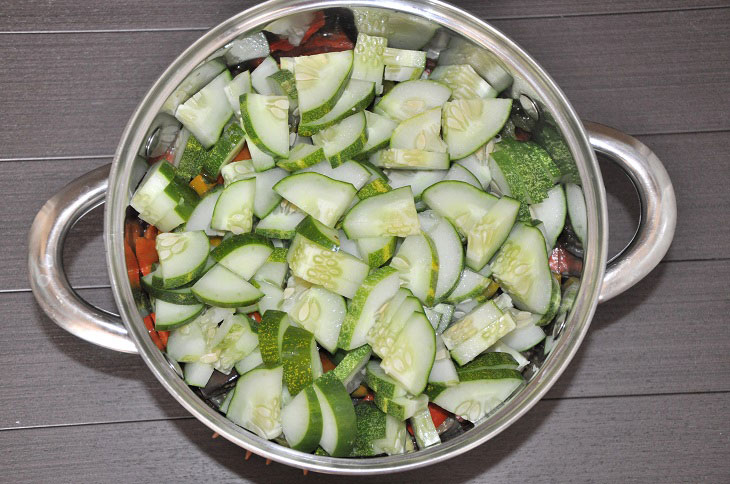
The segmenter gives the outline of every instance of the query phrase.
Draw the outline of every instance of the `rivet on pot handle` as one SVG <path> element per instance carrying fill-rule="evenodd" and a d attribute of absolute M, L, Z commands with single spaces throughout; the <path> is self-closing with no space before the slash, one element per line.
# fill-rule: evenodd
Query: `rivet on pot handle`
<path fill-rule="evenodd" d="M 605 302 L 630 288 L 651 272 L 660 262 L 670 247 L 675 232 L 677 212 L 675 195 L 672 183 L 666 170 L 657 156 L 645 145 L 635 138 L 610 127 L 592 122 L 584 122 L 591 144 L 596 151 L 606 156 L 619 165 L 631 179 L 639 194 L 641 209 L 639 225 L 634 238 L 622 253 L 608 264 L 600 293 L 599 302 Z"/>
<path fill-rule="evenodd" d="M 69 284 L 64 271 L 62 259 L 64 243 L 67 233 L 80 218 L 94 208 L 103 203 L 107 189 L 110 165 L 105 165 L 86 174 L 67 185 L 46 202 L 34 219 L 29 235 L 29 255 L 28 260 L 31 287 L 38 303 L 47 315 L 62 328 L 80 338 L 103 347 L 126 353 L 138 353 L 137 349 L 120 318 L 95 308 L 80 298 Z"/>

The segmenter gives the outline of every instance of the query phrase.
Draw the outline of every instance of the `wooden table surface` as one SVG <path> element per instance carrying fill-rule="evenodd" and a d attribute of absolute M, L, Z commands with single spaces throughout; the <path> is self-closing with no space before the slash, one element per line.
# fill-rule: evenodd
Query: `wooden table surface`
<path fill-rule="evenodd" d="M 496 438 L 449 463 L 413 472 L 377 478 L 377 482 L 485 482 L 546 480 L 551 482 L 730 481 L 730 290 L 730 164 L 730 2 L 719 0 L 615 0 L 529 0 L 493 1 L 463 0 L 455 2 L 496 26 L 528 50 L 560 84 L 582 117 L 612 125 L 638 137 L 660 156 L 674 181 L 680 214 L 674 244 L 660 266 L 633 290 L 599 307 L 583 347 L 554 388 L 527 415 Z M 189 482 L 193 480 L 279 482 L 303 478 L 300 471 L 256 458 L 244 462 L 242 450 L 222 439 L 211 440 L 211 431 L 194 419 L 158 384 L 139 357 L 98 349 L 63 332 L 41 313 L 30 293 L 26 267 L 27 231 L 32 218 L 47 198 L 70 180 L 109 161 L 128 117 L 153 81 L 180 52 L 212 26 L 256 2 L 231 0 L 185 1 L 5 0 L 0 7 L 0 187 L 4 199 L 0 213 L 0 309 L 4 315 L 0 335 L 0 482 Z M 103 307 L 113 308 L 103 254 L 101 210 L 95 210 L 73 229 L 64 258 L 70 280 L 85 298 Z M 601 162 L 609 198 L 612 252 L 618 250 L 630 237 L 638 217 L 637 199 L 627 178 L 608 162 Z M 337 478 L 309 474 L 308 482 L 337 482 Z"/>

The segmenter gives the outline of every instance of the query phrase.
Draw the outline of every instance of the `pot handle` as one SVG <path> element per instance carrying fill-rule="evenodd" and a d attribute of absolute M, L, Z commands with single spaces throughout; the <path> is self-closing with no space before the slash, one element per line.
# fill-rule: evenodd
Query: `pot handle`
<path fill-rule="evenodd" d="M 675 232 L 677 213 L 675 194 L 672 183 L 665 168 L 655 153 L 637 139 L 613 128 L 593 122 L 584 122 L 591 144 L 595 151 L 606 156 L 619 165 L 629 176 L 636 188 L 639 195 L 641 210 L 638 228 L 632 240 L 623 251 L 608 263 L 598 302 L 608 301 L 633 286 L 651 272 L 660 262 L 670 247 Z"/>
<path fill-rule="evenodd" d="M 80 338 L 103 347 L 126 353 L 138 353 L 137 349 L 120 317 L 94 307 L 82 299 L 69 284 L 64 271 L 62 258 L 65 239 L 68 232 L 80 218 L 103 203 L 107 189 L 110 165 L 105 165 L 89 172 L 67 185 L 47 201 L 35 217 L 29 233 L 29 254 L 28 259 L 31 288 L 38 303 L 49 318 L 62 328 Z"/>

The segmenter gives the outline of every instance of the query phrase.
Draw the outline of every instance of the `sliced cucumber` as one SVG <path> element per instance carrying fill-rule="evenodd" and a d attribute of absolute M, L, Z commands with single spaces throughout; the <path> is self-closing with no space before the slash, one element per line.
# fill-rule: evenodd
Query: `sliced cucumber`
<path fill-rule="evenodd" d="M 450 156 L 455 159 L 464 158 L 474 152 L 497 134 L 502 128 L 510 115 L 512 99 L 458 99 L 445 104 L 443 110 L 443 132 Z"/>
<path fill-rule="evenodd" d="M 420 450 L 441 443 L 441 440 L 435 426 L 429 410 L 426 408 L 417 412 L 411 417 L 410 422 L 413 429 L 414 436 Z"/>
<path fill-rule="evenodd" d="M 293 274 L 311 283 L 320 285 L 333 292 L 349 298 L 354 297 L 356 291 L 369 272 L 369 266 L 360 260 L 348 254 L 328 250 L 298 234 L 294 239 L 288 253 L 287 259 Z"/>
<path fill-rule="evenodd" d="M 317 173 L 339 181 L 352 184 L 357 190 L 361 189 L 371 176 L 368 170 L 358 162 L 350 160 L 345 162 L 337 167 L 333 168 L 330 163 L 325 161 L 301 170 L 303 172 L 308 172 Z"/>
<path fill-rule="evenodd" d="M 200 142 L 187 129 L 183 128 L 180 136 L 187 136 L 184 146 L 181 147 L 181 154 L 177 163 L 176 178 L 182 182 L 187 183 L 202 171 L 204 162 L 207 152 Z"/>
<path fill-rule="evenodd" d="M 439 302 L 454 289 L 458 283 L 464 266 L 464 253 L 458 233 L 450 222 L 431 210 L 422 212 L 418 216 L 421 228 L 429 236 L 433 243 L 437 253 L 439 265 L 434 299 Z"/>
<path fill-rule="evenodd" d="M 277 162 L 277 166 L 291 172 L 310 167 L 310 166 L 318 164 L 326 159 L 323 148 L 318 146 L 302 143 L 293 145 L 295 146 L 291 148 L 288 158 Z"/>
<path fill-rule="evenodd" d="M 414 149 L 386 149 L 377 152 L 370 156 L 369 161 L 375 165 L 382 168 L 415 170 L 445 170 L 449 168 L 450 164 L 448 154 L 444 153 Z"/>
<path fill-rule="evenodd" d="M 419 234 L 419 223 L 410 186 L 397 189 L 359 201 L 348 213 L 343 220 L 343 229 L 350 239 L 390 236 L 398 236 L 403 237 Z"/>
<path fill-rule="evenodd" d="M 326 226 L 310 216 L 308 216 L 296 227 L 296 232 L 309 240 L 318 244 L 327 249 L 335 251 L 340 250 L 340 238 L 337 230 Z"/>
<path fill-rule="evenodd" d="M 261 32 L 245 35 L 234 40 L 224 47 L 225 51 L 224 56 L 228 65 L 234 65 L 239 64 L 245 61 L 263 57 L 268 55 L 270 51 L 269 45 L 266 36 Z"/>
<path fill-rule="evenodd" d="M 396 236 L 384 236 L 386 237 L 362 238 L 356 240 L 358 252 L 363 260 L 366 261 L 371 268 L 376 268 L 381 266 L 388 262 L 395 254 L 396 244 Z"/>
<path fill-rule="evenodd" d="M 381 149 L 388 147 L 391 136 L 398 124 L 386 116 L 364 111 L 366 119 L 367 131 L 367 141 L 362 150 L 356 157 L 356 159 L 368 159 L 370 155 Z"/>
<path fill-rule="evenodd" d="M 203 63 L 194 69 L 180 84 L 167 99 L 163 105 L 161 111 L 170 115 L 174 115 L 178 107 L 205 86 L 227 69 L 226 64 L 222 59 L 216 58 Z"/>
<path fill-rule="evenodd" d="M 251 352 L 251 353 L 240 360 L 235 364 L 235 369 L 239 375 L 243 375 L 248 372 L 262 365 L 263 361 L 259 348 L 258 347 Z"/>
<path fill-rule="evenodd" d="M 475 222 L 467 233 L 466 263 L 472 269 L 477 271 L 481 270 L 503 244 L 510 232 L 516 220 L 520 207 L 520 202 L 505 196 L 496 202 L 482 218 Z"/>
<path fill-rule="evenodd" d="M 263 315 L 258 329 L 259 341 L 259 348 L 264 364 L 269 365 L 275 365 L 281 363 L 281 357 L 282 345 L 285 332 L 291 324 L 287 315 L 284 311 L 270 310 Z"/>
<path fill-rule="evenodd" d="M 400 188 L 406 186 L 410 186 L 415 200 L 419 202 L 425 189 L 443 180 L 447 172 L 444 170 L 423 171 L 397 170 L 389 170 L 388 175 L 389 183 L 393 189 Z"/>
<path fill-rule="evenodd" d="M 201 200 L 195 208 L 189 218 L 184 227 L 186 231 L 204 231 L 207 235 L 214 236 L 222 236 L 223 232 L 215 230 L 211 227 L 211 223 L 215 206 L 224 188 L 219 186 L 210 190 Z"/>
<path fill-rule="evenodd" d="M 240 234 L 223 240 L 210 254 L 217 262 L 246 280 L 250 279 L 256 272 L 266 261 L 274 249 L 273 245 L 266 238 L 259 235 L 251 234 Z"/>
<path fill-rule="evenodd" d="M 209 247 L 208 238 L 202 230 L 193 232 L 169 233 L 160 233 L 156 239 L 156 248 L 160 263 L 160 268 L 164 289 L 175 288 L 190 283 L 202 274 L 208 257 Z"/>
<path fill-rule="evenodd" d="M 271 56 L 267 56 L 252 72 L 251 77 L 252 86 L 258 94 L 265 95 L 274 95 L 274 90 L 272 84 L 267 78 L 279 70 L 277 63 Z"/>
<path fill-rule="evenodd" d="M 225 231 L 229 231 L 235 234 L 241 234 L 251 231 L 253 218 L 253 210 L 255 199 L 256 180 L 252 178 L 237 181 L 226 187 L 221 194 L 216 202 L 211 221 L 211 227 L 217 230 Z"/>
<path fill-rule="evenodd" d="M 390 144 L 390 148 L 424 150 L 429 151 L 445 153 L 447 148 L 446 144 L 442 141 L 440 136 L 441 126 L 441 107 L 437 107 L 425 111 L 402 122 L 396 127 L 391 137 Z"/>
<path fill-rule="evenodd" d="M 295 69 L 296 87 L 299 94 L 299 106 L 303 124 L 321 118 L 332 110 L 345 87 L 353 66 L 353 50 L 338 52 L 333 52 L 308 56 L 295 57 Z"/>
<path fill-rule="evenodd" d="M 206 335 L 200 323 L 199 318 L 188 324 L 170 332 L 166 352 L 168 356 L 175 361 L 182 362 L 196 362 L 208 352 Z"/>
<path fill-rule="evenodd" d="M 281 403 L 283 366 L 277 366 L 269 368 L 259 368 L 252 370 L 241 376 L 238 380 L 226 415 L 228 419 L 265 439 L 272 439 L 277 437 L 282 433 L 281 418 Z"/>
<path fill-rule="evenodd" d="M 538 326 L 544 326 L 551 323 L 561 309 L 562 301 L 562 297 L 560 284 L 554 276 L 552 279 L 552 287 L 551 300 L 547 312 L 540 316 L 535 323 Z"/>
<path fill-rule="evenodd" d="M 399 82 L 403 82 L 420 79 L 423 73 L 424 69 L 420 67 L 385 66 L 384 73 L 384 80 Z"/>
<path fill-rule="evenodd" d="M 322 117 L 309 122 L 300 124 L 298 128 L 298 133 L 303 136 L 311 136 L 339 122 L 355 113 L 362 111 L 370 105 L 375 95 L 375 84 L 369 81 L 359 80 L 354 78 L 349 80 L 345 88 L 337 102 L 329 112 Z"/>
<path fill-rule="evenodd" d="M 419 300 L 411 295 L 404 300 L 398 305 L 390 304 L 383 315 L 378 319 L 367 334 L 367 340 L 376 354 L 382 358 L 385 358 L 392 353 L 398 336 L 401 331 L 407 324 L 410 318 L 416 313 L 421 314 L 424 312 L 423 308 Z M 392 308 L 396 311 L 391 312 Z M 411 294 L 409 290 L 407 294 Z"/>
<path fill-rule="evenodd" d="M 581 187 L 575 184 L 567 183 L 565 187 L 567 198 L 567 204 L 568 214 L 570 218 L 571 227 L 583 245 L 587 242 L 587 223 L 586 206 L 585 201 Z"/>
<path fill-rule="evenodd" d="M 389 116 L 393 120 L 400 122 L 430 109 L 441 106 L 451 97 L 451 90 L 446 86 L 436 81 L 422 80 L 413 80 L 398 84 L 392 89 L 376 104 L 374 109 L 375 113 Z"/>
<path fill-rule="evenodd" d="M 455 371 L 460 375 L 464 375 L 463 379 L 464 381 L 476 379 L 471 375 L 482 373 L 484 370 L 505 369 L 520 370 L 518 361 L 509 353 L 505 352 L 491 352 L 491 348 L 488 352 L 484 353 L 465 365 L 460 367 Z"/>
<path fill-rule="evenodd" d="M 354 407 L 357 421 L 357 431 L 353 450 L 350 456 L 357 457 L 368 457 L 375 456 L 376 452 L 372 445 L 374 441 L 385 439 L 386 435 L 386 415 L 381 411 L 371 402 L 362 402 Z"/>
<path fill-rule="evenodd" d="M 277 247 L 272 252 L 266 261 L 256 272 L 253 277 L 253 279 L 259 282 L 265 282 L 279 287 L 283 286 L 284 281 L 288 270 L 288 266 L 286 260 L 287 249 Z"/>
<path fill-rule="evenodd" d="M 298 93 L 296 89 L 294 73 L 288 70 L 282 69 L 275 72 L 268 77 L 268 80 L 274 94 L 282 96 L 286 96 L 289 100 L 289 109 L 292 110 L 296 109 L 298 105 Z"/>
<path fill-rule="evenodd" d="M 374 402 L 379 409 L 385 413 L 394 417 L 399 420 L 405 420 L 410 418 L 418 412 L 427 408 L 428 398 L 426 395 L 420 395 L 417 397 L 404 396 L 388 398 L 378 393 L 375 393 Z"/>
<path fill-rule="evenodd" d="M 318 132 L 312 136 L 312 140 L 315 144 L 323 147 L 327 159 L 334 168 L 351 159 L 361 152 L 364 147 L 367 140 L 366 120 L 363 112 L 358 112 L 343 119 L 331 126 Z"/>
<path fill-rule="evenodd" d="M 555 246 L 558 237 L 563 230 L 565 222 L 567 210 L 566 198 L 565 191 L 561 185 L 557 185 L 548 191 L 548 196 L 541 203 L 530 205 L 530 211 L 532 218 L 542 221 L 543 232 L 549 251 Z"/>
<path fill-rule="evenodd" d="M 274 185 L 274 190 L 287 200 L 325 225 L 332 227 L 344 212 L 355 195 L 357 190 L 351 184 L 338 181 L 316 173 L 296 173 L 285 178 Z"/>
<path fill-rule="evenodd" d="M 260 282 L 253 280 L 252 284 L 260 290 L 264 295 L 258 302 L 258 312 L 263 315 L 263 314 L 272 309 L 279 309 L 284 297 L 282 288 L 276 285 L 265 282 Z"/>
<path fill-rule="evenodd" d="M 387 39 L 383 37 L 371 36 L 359 31 L 354 51 L 354 59 L 352 73 L 352 79 L 374 82 L 376 95 L 382 93 L 382 87 L 384 64 L 383 55 L 387 46 Z"/>
<path fill-rule="evenodd" d="M 249 317 L 241 314 L 229 315 L 217 330 L 213 339 L 215 344 L 212 347 L 212 354 L 217 356 L 214 366 L 217 370 L 225 374 L 229 374 L 233 368 L 234 364 L 252 352 L 258 346 L 258 335 L 251 329 Z"/>
<path fill-rule="evenodd" d="M 374 441 L 372 444 L 376 454 L 380 454 L 384 453 L 388 455 L 395 455 L 413 451 L 413 445 L 406 429 L 405 421 L 400 420 L 390 415 L 386 415 L 386 437 L 380 440 Z"/>
<path fill-rule="evenodd" d="M 435 334 L 433 328 L 424 314 L 414 313 L 396 339 L 393 349 L 380 363 L 382 369 L 405 387 L 409 393 L 416 395 L 422 392 L 426 386 L 433 363 L 435 354 Z"/>
<path fill-rule="evenodd" d="M 387 182 L 387 181 L 381 178 L 375 178 L 358 190 L 357 195 L 358 199 L 362 200 L 370 197 L 391 191 L 392 189 Z"/>
<path fill-rule="evenodd" d="M 157 227 L 161 231 L 171 231 L 188 219 L 199 202 L 198 194 L 188 186 L 176 180 L 172 180 L 153 201 L 148 205 L 144 211 L 139 213 L 139 218 Z"/>
<path fill-rule="evenodd" d="M 543 314 L 548 311 L 551 299 L 552 277 L 549 268 L 545 242 L 541 232 L 537 228 L 521 223 L 517 223 L 512 230 L 507 239 L 495 256 L 490 265 L 493 271 L 493 277 L 513 300 L 517 308 L 539 314 Z"/>
<path fill-rule="evenodd" d="M 322 366 L 314 335 L 306 329 L 290 326 L 285 331 L 282 342 L 281 357 L 284 370 L 284 382 L 291 395 L 295 396 L 323 373 Z"/>
<path fill-rule="evenodd" d="M 186 384 L 197 387 L 202 388 L 206 386 L 215 369 L 211 364 L 196 362 L 190 362 L 185 364 L 184 369 L 184 379 Z"/>
<path fill-rule="evenodd" d="M 494 145 L 492 141 L 479 148 L 472 154 L 460 160 L 458 160 L 456 164 L 463 166 L 465 168 L 478 179 L 481 186 L 485 191 L 489 189 L 492 178 L 489 166 L 489 155 Z"/>
<path fill-rule="evenodd" d="M 529 361 L 519 352 L 500 341 L 491 347 L 487 349 L 487 354 L 494 352 L 502 353 L 506 353 L 510 355 L 517 363 L 516 370 L 520 371 L 528 365 Z M 476 362 L 481 356 L 479 358 L 475 359 L 472 363 Z"/>
<path fill-rule="evenodd" d="M 161 277 L 155 279 L 156 271 L 141 278 L 141 286 L 149 296 L 161 301 L 165 301 L 177 305 L 197 305 L 199 302 L 192 293 L 190 287 L 186 287 L 177 289 L 164 289 Z"/>
<path fill-rule="evenodd" d="M 258 149 L 273 157 L 287 158 L 289 154 L 289 134 L 288 119 L 289 99 L 284 96 L 266 96 L 258 94 L 242 94 L 241 99 L 241 119 L 248 138 Z"/>
<path fill-rule="evenodd" d="M 450 346 L 452 358 L 462 366 L 467 363 L 496 343 L 499 339 L 514 329 L 515 324 L 509 313 L 505 313 L 496 318 L 491 320 L 486 317 L 480 321 L 475 321 L 472 315 L 479 312 L 480 308 L 478 308 L 463 319 L 446 330 L 442 335 L 447 346 Z M 449 341 L 447 341 L 446 334 L 451 328 L 455 328 L 449 335 Z M 468 339 L 464 336 L 473 333 Z M 460 342 L 454 345 L 454 341 Z"/>
<path fill-rule="evenodd" d="M 256 173 L 252 160 L 243 160 L 227 164 L 221 168 L 220 174 L 222 176 L 226 187 L 235 182 L 241 180 L 254 177 Z"/>
<path fill-rule="evenodd" d="M 428 378 L 428 383 L 441 383 L 447 385 L 456 384 L 459 380 L 458 374 L 453 362 L 450 357 L 443 359 L 436 359 L 434 363 Z"/>
<path fill-rule="evenodd" d="M 493 175 L 494 182 L 502 193 L 513 197 L 525 203 L 539 203 L 544 199 L 560 175 L 560 171 L 548 153 L 536 143 L 530 142 L 521 142 L 507 138 L 496 144 L 490 158 L 490 169 Z"/>
<path fill-rule="evenodd" d="M 352 7 L 355 22 L 358 32 L 364 32 L 370 35 L 377 35 L 386 37 L 390 46 L 403 49 L 420 49 L 429 41 L 438 28 L 436 23 L 407 13 L 378 8 Z"/>
<path fill-rule="evenodd" d="M 467 183 L 473 186 L 478 189 L 483 189 L 481 184 L 474 174 L 473 174 L 466 168 L 461 164 L 455 163 L 451 165 L 451 166 L 444 180 L 447 181 L 451 180 L 455 181 L 459 181 Z"/>
<path fill-rule="evenodd" d="M 472 66 L 468 64 L 456 65 L 438 66 L 429 74 L 429 79 L 437 80 L 447 85 L 452 91 L 452 99 L 460 99 L 493 98 L 497 96 L 498 92 L 476 73 Z"/>
<path fill-rule="evenodd" d="M 467 183 L 458 181 L 441 181 L 424 190 L 422 198 L 430 208 L 454 224 L 461 234 L 468 234 L 474 224 L 485 216 L 498 199 L 492 195 L 478 189 Z"/>
<path fill-rule="evenodd" d="M 232 79 L 229 70 L 224 70 L 205 86 L 182 104 L 178 106 L 175 112 L 175 116 L 199 141 L 207 149 L 213 146 L 220 136 L 224 126 L 232 116 L 233 112 L 225 94 L 224 88 Z"/>
<path fill-rule="evenodd" d="M 319 401 L 323 419 L 323 430 L 319 445 L 329 454 L 336 457 L 348 456 L 352 451 L 357 433 L 355 410 L 352 401 L 343 384 L 333 373 L 329 372 L 323 375 L 315 381 L 313 386 Z"/>
<path fill-rule="evenodd" d="M 399 288 L 400 282 L 398 271 L 391 267 L 385 267 L 375 271 L 366 277 L 361 285 L 357 290 L 348 308 L 339 336 L 338 347 L 349 350 L 362 346 L 366 343 L 366 336 L 375 321 L 385 308 L 389 300 L 395 295 Z"/>
<path fill-rule="evenodd" d="M 322 430 L 323 422 L 322 413 L 316 391 L 309 385 L 296 395 L 283 409 L 281 414 L 283 433 L 287 441 L 292 449 L 310 453 L 316 449 L 322 436 Z"/>
<path fill-rule="evenodd" d="M 447 49 L 441 52 L 439 56 L 439 65 L 459 65 L 468 64 L 472 66 L 478 74 L 488 82 L 496 91 L 500 92 L 509 87 L 513 80 L 511 75 L 507 72 L 495 55 L 488 50 L 464 38 L 452 36 Z"/>
<path fill-rule="evenodd" d="M 407 395 L 406 389 L 396 381 L 385 373 L 377 361 L 372 360 L 366 364 L 365 382 L 368 387 L 378 394 L 390 398 L 402 397 Z"/>
<path fill-rule="evenodd" d="M 335 353 L 341 328 L 347 310 L 343 297 L 320 287 L 312 287 L 304 292 L 298 299 L 294 306 L 289 311 L 290 318 L 307 330 L 313 333 L 317 341 L 330 353 Z"/>
<path fill-rule="evenodd" d="M 168 331 L 183 326 L 187 324 L 196 318 L 203 312 L 204 308 L 203 304 L 191 305 L 181 305 L 168 302 L 161 300 L 155 300 L 154 304 L 155 312 L 155 329 L 158 331 Z"/>
<path fill-rule="evenodd" d="M 430 385 L 427 392 L 432 402 L 441 407 L 471 422 L 476 423 L 501 404 L 522 385 L 524 381 L 521 374 L 514 370 L 493 370 L 481 379 L 462 382 L 454 386 Z"/>
<path fill-rule="evenodd" d="M 412 291 L 414 295 L 426 306 L 432 306 L 434 302 L 439 269 L 439 263 L 438 254 L 434 243 L 428 235 L 422 233 L 417 235 L 409 235 L 402 243 L 392 260 L 390 266 L 398 270 L 401 284 Z"/>
<path fill-rule="evenodd" d="M 487 291 L 492 281 L 488 278 L 467 268 L 464 268 L 455 288 L 449 294 L 447 298 L 448 302 L 455 304 L 477 298 Z"/>
<path fill-rule="evenodd" d="M 538 326 L 533 323 L 535 323 L 532 313 L 520 311 L 514 309 L 510 311 L 516 323 L 516 328 L 501 338 L 504 343 L 514 348 L 518 351 L 527 351 L 544 340 L 546 336 L 545 332 Z M 526 318 L 521 316 L 526 314 Z"/>
<path fill-rule="evenodd" d="M 306 217 L 305 213 L 297 209 L 298 208 L 287 200 L 282 200 L 278 206 L 256 225 L 255 232 L 256 234 L 275 239 L 292 239 L 295 234 L 295 230 L 298 224 Z"/>
<path fill-rule="evenodd" d="M 267 153 L 263 151 L 253 142 L 248 135 L 246 138 L 246 144 L 251 155 L 251 162 L 253 165 L 255 171 L 263 171 L 271 169 L 275 166 L 275 159 Z"/>
<path fill-rule="evenodd" d="M 249 305 L 254 303 L 262 297 L 263 293 L 249 283 L 221 265 L 217 264 L 198 280 L 192 287 L 192 291 L 199 300 L 213 306 L 235 308 Z"/>
<path fill-rule="evenodd" d="M 237 118 L 240 118 L 241 114 L 239 97 L 243 94 L 252 92 L 251 77 L 249 71 L 243 71 L 233 78 L 224 88 L 225 95 L 233 111 Z"/>
<path fill-rule="evenodd" d="M 369 360 L 372 353 L 370 346 L 366 344 L 347 352 L 335 368 L 333 372 L 346 388 L 350 392 L 354 391 L 360 384 L 362 372 Z"/>
<path fill-rule="evenodd" d="M 339 250 L 343 251 L 357 258 L 361 258 L 355 241 L 348 239 L 343 230 L 339 230 L 338 235 L 340 242 L 340 246 Z"/>
<path fill-rule="evenodd" d="M 140 213 L 147 213 L 154 209 L 153 203 L 158 196 L 163 193 L 167 186 L 175 179 L 176 171 L 174 167 L 166 161 L 162 160 L 151 166 L 141 181 L 130 201 L 131 206 Z"/>

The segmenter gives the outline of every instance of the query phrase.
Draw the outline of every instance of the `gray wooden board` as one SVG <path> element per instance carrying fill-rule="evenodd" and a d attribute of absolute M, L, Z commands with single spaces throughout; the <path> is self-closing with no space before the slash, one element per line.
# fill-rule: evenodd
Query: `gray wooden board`
<path fill-rule="evenodd" d="M 493 22 L 534 55 L 557 80 L 582 116 L 635 133 L 647 133 L 730 129 L 730 105 L 718 101 L 730 95 L 730 33 L 727 28 L 730 12 L 729 8 L 619 15 L 503 20 Z M 0 158 L 95 155 L 111 155 L 129 116 L 146 91 L 167 65 L 202 32 L 198 31 L 166 31 L 159 32 L 5 35 L 0 43 L 0 57 L 13 68 L 0 71 L 0 103 L 4 114 L 0 121 Z M 39 62 L 38 52 L 46 56 Z"/>
<path fill-rule="evenodd" d="M 590 399 L 573 399 L 540 402 L 520 420 L 492 440 L 446 464 L 439 464 L 412 472 L 374 477 L 347 477 L 345 481 L 355 483 L 391 483 L 414 482 L 434 483 L 529 482 L 727 482 L 730 478 L 730 462 L 727 457 L 730 437 L 727 415 L 730 410 L 728 394 L 699 395 L 676 395 L 663 398 L 637 397 Z M 252 482 L 260 483 L 303 482 L 341 483 L 344 478 L 311 473 L 304 479 L 300 470 L 274 463 L 267 467 L 259 456 L 244 461 L 244 450 L 220 438 L 211 440 L 211 432 L 195 419 L 159 421 L 6 431 L 2 433 L 4 450 L 0 455 L 0 466 L 14 482 L 92 482 L 96 483 L 145 482 Z"/>
<path fill-rule="evenodd" d="M 237 13 L 258 3 L 250 0 L 218 0 L 202 2 L 184 2 L 165 0 L 151 3 L 138 0 L 126 0 L 109 3 L 101 3 L 90 0 L 79 1 L 67 0 L 53 1 L 34 0 L 26 2 L 9 2 L 0 13 L 0 32 L 74 30 L 171 29 L 189 28 L 206 29 Z M 587 15 L 630 12 L 645 12 L 680 9 L 688 6 L 686 0 L 656 0 L 640 2 L 625 0 L 610 2 L 595 0 L 570 1 L 566 0 L 537 1 L 533 0 L 519 2 L 504 0 L 484 2 L 472 2 L 460 0 L 450 2 L 486 19 L 545 16 Z M 694 9 L 711 8 L 728 5 L 725 0 L 704 0 L 691 3 Z"/>
<path fill-rule="evenodd" d="M 730 391 L 730 367 L 726 364 L 730 343 L 727 333 L 727 316 L 730 306 L 726 286 L 702 284 L 709 276 L 719 281 L 730 281 L 730 261 L 665 263 L 629 293 L 599 307 L 587 337 L 574 361 L 549 394 L 550 398 L 714 391 Z M 128 420 L 141 420 L 183 415 L 183 411 L 151 375 L 139 357 L 119 354 L 94 347 L 65 333 L 41 313 L 29 292 L 0 294 L 0 307 L 6 315 L 4 329 L 0 336 L 0 367 L 4 368 L 5 391 L 0 392 L 0 408 L 8 409 L 0 414 L 0 428 Z M 82 290 L 80 295 L 107 309 L 115 307 L 108 289 Z"/>

